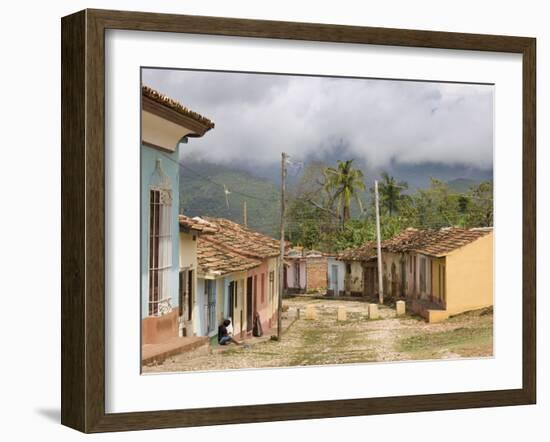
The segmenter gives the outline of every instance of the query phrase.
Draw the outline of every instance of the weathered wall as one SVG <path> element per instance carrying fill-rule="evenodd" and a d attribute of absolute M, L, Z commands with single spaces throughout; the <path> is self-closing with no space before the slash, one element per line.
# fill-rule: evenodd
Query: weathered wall
<path fill-rule="evenodd" d="M 302 290 L 306 291 L 306 265 L 304 260 L 294 259 L 288 259 L 289 265 L 286 266 L 286 280 L 287 288 L 293 290 L 291 289 Z M 295 280 L 296 278 L 296 263 L 300 264 L 299 265 L 299 284 L 297 285 Z"/>
<path fill-rule="evenodd" d="M 400 297 L 402 293 L 402 282 L 403 278 L 402 274 L 401 265 L 402 255 L 388 252 L 382 252 L 383 272 L 383 283 L 384 285 L 383 292 L 385 296 Z M 395 268 L 395 272 L 392 272 L 392 268 Z"/>
<path fill-rule="evenodd" d="M 358 295 L 363 295 L 363 272 L 362 263 L 358 261 L 351 261 L 346 263 L 346 266 L 348 263 L 351 271 L 348 273 L 346 269 L 345 286 L 345 291 L 347 294 Z"/>
<path fill-rule="evenodd" d="M 327 259 L 324 257 L 317 258 L 306 258 L 306 291 L 315 291 L 325 293 L 327 288 Z"/>

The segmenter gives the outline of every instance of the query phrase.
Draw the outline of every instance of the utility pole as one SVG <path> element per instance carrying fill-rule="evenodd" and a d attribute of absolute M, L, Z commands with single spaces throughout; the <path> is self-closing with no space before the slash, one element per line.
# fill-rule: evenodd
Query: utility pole
<path fill-rule="evenodd" d="M 243 203 L 243 218 L 244 226 L 247 227 L 248 227 L 247 212 L 247 206 L 246 199 Z"/>
<path fill-rule="evenodd" d="M 281 339 L 282 323 L 282 300 L 284 288 L 284 262 L 285 240 L 285 227 L 286 191 L 286 164 L 288 156 L 282 151 L 281 160 L 281 208 L 280 231 L 280 254 L 279 277 L 279 292 L 278 303 L 277 326 L 277 338 Z"/>
<path fill-rule="evenodd" d="M 380 224 L 379 203 L 378 182 L 379 181 L 375 180 L 375 199 L 376 221 L 377 245 L 377 252 L 378 274 L 379 300 L 379 304 L 383 304 L 384 300 L 383 289 L 382 260 L 381 249 Z"/>

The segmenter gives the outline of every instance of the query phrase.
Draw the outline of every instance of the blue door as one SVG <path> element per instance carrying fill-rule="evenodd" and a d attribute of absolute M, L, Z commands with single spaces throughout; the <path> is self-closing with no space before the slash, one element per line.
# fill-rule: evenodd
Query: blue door
<path fill-rule="evenodd" d="M 335 296 L 339 295 L 338 284 L 338 266 L 333 264 L 331 267 L 332 272 L 331 283 L 332 289 Z"/>

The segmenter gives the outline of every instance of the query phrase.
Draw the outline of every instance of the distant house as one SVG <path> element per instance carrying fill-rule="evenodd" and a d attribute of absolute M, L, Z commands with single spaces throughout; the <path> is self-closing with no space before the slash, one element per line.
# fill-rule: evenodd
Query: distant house
<path fill-rule="evenodd" d="M 344 263 L 345 268 L 344 279 L 344 293 L 349 296 L 364 296 L 373 295 L 378 292 L 378 285 L 376 275 L 376 242 L 367 242 L 360 247 L 346 250 L 338 255 L 338 260 Z"/>
<path fill-rule="evenodd" d="M 284 282 L 284 288 L 286 293 L 305 293 L 306 289 L 306 266 L 304 253 L 302 248 L 295 247 L 287 251 L 285 255 Z"/>
<path fill-rule="evenodd" d="M 178 336 L 180 327 L 178 323 L 179 303 L 179 276 L 180 272 L 178 223 L 179 201 L 179 147 L 182 140 L 194 137 L 200 137 L 214 127 L 214 123 L 202 116 L 188 109 L 170 98 L 144 86 L 142 90 L 142 107 L 141 114 L 142 126 L 140 155 L 141 159 L 141 223 L 143 227 L 141 231 L 141 296 L 142 338 L 143 344 L 155 344 Z"/>
<path fill-rule="evenodd" d="M 445 228 L 435 231 L 409 230 L 403 237 L 385 244 L 386 255 L 390 257 L 401 256 L 402 271 L 396 284 L 401 287 L 402 294 L 411 301 L 412 309 L 431 322 L 436 322 L 460 313 L 493 305 L 493 228 L 483 228 L 464 229 L 456 228 Z M 390 276 L 390 284 L 394 283 Z"/>
<path fill-rule="evenodd" d="M 307 250 L 300 247 L 294 247 L 286 252 L 285 257 L 285 274 L 284 278 L 285 284 L 285 291 L 288 293 L 308 293 L 315 292 L 324 294 L 327 290 L 327 255 L 323 253 L 313 250 Z"/>
<path fill-rule="evenodd" d="M 252 332 L 257 316 L 264 331 L 272 328 L 277 318 L 279 285 L 278 278 L 280 263 L 280 248 L 279 241 L 223 218 L 204 217 L 202 219 L 216 226 L 216 232 L 200 238 L 198 246 L 198 264 L 200 269 L 197 292 L 200 305 L 208 306 L 199 317 L 205 319 L 197 329 L 197 334 L 214 334 L 214 324 L 225 318 L 232 318 L 234 334 L 245 336 Z"/>
<path fill-rule="evenodd" d="M 392 238 L 382 242 L 382 278 L 385 298 L 405 298 L 409 300 L 411 308 L 431 322 L 441 321 L 452 315 L 493 305 L 493 228 L 475 228 L 471 229 L 445 228 L 438 230 L 420 230 L 409 228 Z M 369 296 L 378 295 L 378 268 L 375 242 L 367 242 L 361 247 L 343 252 L 339 258 L 346 264 L 346 291 L 351 294 Z"/>

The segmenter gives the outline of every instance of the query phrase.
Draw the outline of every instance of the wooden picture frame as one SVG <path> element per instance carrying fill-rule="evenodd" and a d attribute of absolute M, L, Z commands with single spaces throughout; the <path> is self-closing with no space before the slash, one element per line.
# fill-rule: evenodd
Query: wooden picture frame
<path fill-rule="evenodd" d="M 86 10 L 62 18 L 62 304 L 62 400 L 61 423 L 84 432 L 100 432 L 301 419 L 531 404 L 536 402 L 536 63 L 536 42 L 534 38 L 316 24 L 101 10 Z M 520 389 L 484 391 L 275 404 L 108 414 L 105 410 L 105 161 L 105 35 L 106 29 L 114 29 L 349 43 L 514 53 L 522 54 L 523 82 L 523 325 L 523 381 Z"/>

